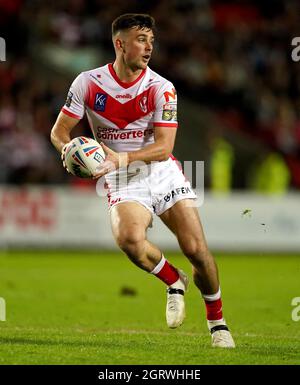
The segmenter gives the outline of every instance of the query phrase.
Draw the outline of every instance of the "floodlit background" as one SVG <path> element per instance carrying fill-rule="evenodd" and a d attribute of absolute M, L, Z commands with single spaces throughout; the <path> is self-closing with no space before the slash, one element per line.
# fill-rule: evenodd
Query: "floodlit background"
<path fill-rule="evenodd" d="M 49 364 L 204 364 L 299 364 L 299 342 L 300 294 L 299 289 L 300 245 L 300 52 L 291 40 L 300 35 L 300 2 L 296 0 L 227 0 L 165 0 L 161 1 L 121 0 L 62 0 L 58 1 L 0 0 L 0 36 L 6 43 L 6 61 L 0 61 L 0 307 L 0 364 Z M 214 252 L 220 272 L 224 312 L 238 347 L 233 351 L 212 351 L 206 325 L 205 310 L 196 287 L 192 284 L 186 297 L 187 319 L 179 330 L 168 330 L 165 324 L 165 288 L 160 281 L 136 268 L 116 247 L 111 233 L 106 198 L 97 196 L 95 182 L 71 176 L 63 169 L 59 155 L 50 143 L 50 131 L 65 100 L 72 80 L 82 71 L 101 66 L 114 60 L 111 38 L 111 21 L 126 12 L 146 12 L 155 17 L 158 29 L 151 68 L 173 82 L 177 90 L 179 103 L 179 128 L 174 154 L 181 162 L 192 162 L 194 172 L 191 179 L 199 194 L 199 210 L 210 249 Z M 156 219 L 147 236 L 165 252 L 169 260 L 192 276 L 190 263 L 181 254 L 174 236 Z M 92 136 L 84 118 L 72 135 Z M 195 174 L 196 161 L 204 163 L 204 181 Z"/>

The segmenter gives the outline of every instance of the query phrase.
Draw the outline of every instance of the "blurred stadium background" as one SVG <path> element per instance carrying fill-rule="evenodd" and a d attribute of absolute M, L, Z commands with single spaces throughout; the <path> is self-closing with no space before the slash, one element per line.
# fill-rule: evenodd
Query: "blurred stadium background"
<path fill-rule="evenodd" d="M 69 230 L 77 240 L 78 231 L 88 222 L 85 233 L 90 236 L 94 232 L 94 245 L 88 237 L 87 245 L 109 246 L 109 240 L 101 242 L 99 227 L 107 216 L 106 211 L 100 220 L 93 208 L 98 202 L 93 181 L 79 179 L 66 174 L 56 153 L 49 140 L 49 132 L 65 100 L 70 83 L 79 72 L 113 61 L 114 55 L 111 42 L 111 21 L 122 12 L 149 12 L 156 18 L 158 28 L 156 50 L 151 63 L 152 68 L 175 83 L 179 97 L 179 131 L 174 154 L 181 161 L 205 161 L 205 186 L 207 205 L 202 208 L 208 237 L 214 247 L 222 249 L 223 241 L 227 239 L 230 246 L 244 236 L 250 240 L 244 246 L 254 247 L 258 235 L 264 237 L 258 247 L 277 249 L 276 240 L 286 238 L 283 248 L 295 250 L 300 247 L 300 223 L 296 215 L 300 180 L 300 63 L 292 61 L 292 38 L 297 36 L 300 16 L 299 1 L 255 1 L 179 0 L 146 2 L 140 1 L 87 1 L 79 0 L 52 2 L 15 0 L 10 2 L 0 1 L 0 35 L 6 40 L 7 58 L 0 65 L 0 180 L 1 188 L 0 201 L 1 245 L 35 244 L 40 239 L 51 241 L 51 246 L 64 244 L 63 236 L 51 238 L 52 230 L 58 235 L 65 220 L 76 225 Z M 86 210 L 73 210 L 82 194 L 86 203 L 86 194 L 91 194 L 93 201 Z M 91 134 L 84 119 L 72 135 Z M 239 223 L 244 209 L 252 219 L 252 224 Z M 75 199 L 66 214 L 67 204 L 61 202 L 64 198 L 69 201 Z M 209 199 L 211 194 L 219 197 L 217 201 Z M 238 199 L 231 198 L 238 190 Z M 108 227 L 106 222 L 102 228 L 107 232 Z M 7 190 L 7 186 L 14 186 L 15 190 Z M 33 194 L 31 187 L 38 187 Z M 239 234 L 245 226 L 245 234 Z M 272 201 L 270 196 L 279 198 Z"/>
<path fill-rule="evenodd" d="M 115 246 L 110 230 L 106 199 L 97 196 L 95 182 L 70 176 L 63 169 L 59 156 L 50 143 L 50 130 L 65 100 L 69 86 L 78 73 L 113 61 L 114 57 L 111 41 L 111 22 L 118 15 L 129 12 L 146 12 L 155 17 L 158 27 L 155 51 L 149 67 L 174 82 L 179 98 L 179 127 L 174 155 L 181 161 L 204 161 L 205 203 L 199 208 L 211 250 L 219 252 L 236 252 L 242 259 L 219 259 L 226 295 L 237 300 L 228 303 L 229 314 L 239 316 L 244 305 L 246 317 L 234 326 L 244 347 L 252 343 L 243 334 L 245 324 L 249 333 L 277 333 L 278 340 L 288 332 L 278 325 L 290 325 L 289 334 L 295 336 L 295 324 L 290 317 L 290 300 L 297 296 L 300 244 L 300 63 L 292 60 L 292 39 L 300 34 L 300 4 L 298 0 L 246 1 L 190 0 L 150 1 L 126 0 L 103 1 L 64 0 L 58 1 L 0 0 L 0 36 L 6 40 L 6 61 L 0 62 L 0 241 L 2 274 L 0 295 L 12 303 L 9 313 L 15 327 L 24 323 L 27 330 L 4 328 L 3 346 L 10 344 L 10 357 L 0 362 L 24 362 L 21 351 L 12 349 L 12 335 L 26 337 L 18 342 L 24 345 L 33 338 L 31 327 L 47 327 L 38 311 L 29 312 L 20 305 L 20 298 L 25 303 L 52 313 L 54 306 L 45 286 L 49 283 L 56 303 L 51 325 L 61 326 L 63 307 L 73 306 L 73 313 L 62 318 L 65 327 L 77 322 L 80 326 L 99 323 L 104 329 L 108 327 L 103 318 L 114 319 L 112 325 L 118 327 L 118 315 L 90 311 L 101 300 L 92 293 L 106 292 L 107 286 L 100 290 L 95 283 L 82 301 L 89 302 L 90 310 L 83 309 L 77 299 L 70 299 L 79 281 L 83 292 L 90 288 L 81 281 L 81 273 L 86 283 L 114 272 L 117 267 L 103 267 L 84 251 L 70 266 L 67 252 L 45 255 L 33 249 L 81 250 L 92 249 L 109 265 L 106 250 L 114 250 Z M 287 352 L 265 342 L 269 352 L 254 350 L 244 363 L 279 362 Z M 157 221 L 149 237 L 165 250 L 179 251 L 173 236 Z M 125 286 L 135 281 L 142 289 L 144 276 L 122 258 L 120 279 Z M 123 355 L 117 353 L 107 339 L 107 347 L 116 361 L 101 361 L 111 363 L 136 362 Z M 82 120 L 72 135 L 91 135 L 86 121 Z M 114 299 L 105 304 L 118 303 L 128 324 L 132 321 L 125 305 Z M 263 252 L 281 252 L 284 259 L 265 260 Z M 296 362 L 295 342 L 290 340 L 288 362 Z M 164 311 L 150 317 L 154 326 L 160 328 Z M 55 331 L 43 331 L 38 338 L 55 339 Z M 36 358 L 28 346 L 26 362 L 35 363 Z M 149 319 L 141 320 L 137 315 L 136 326 L 147 328 Z M 244 362 L 228 357 L 224 361 L 220 353 L 219 363 Z M 241 257 L 245 251 L 254 252 L 249 263 Z M 51 352 L 54 343 L 38 342 L 41 354 L 44 343 Z M 186 363 L 198 362 L 192 353 L 186 356 Z M 173 362 L 169 355 L 169 363 L 181 363 L 175 350 Z M 207 349 L 203 362 L 210 363 L 210 353 Z M 187 344 L 187 336 L 181 335 L 180 346 Z M 81 360 L 79 352 L 72 362 L 94 362 Z M 148 306 L 152 300 L 149 278 Z M 32 256 L 42 256 L 40 263 L 32 260 Z M 242 295 L 249 289 L 246 306 Z M 193 332 L 197 326 L 188 324 L 187 330 Z M 289 252 L 295 253 L 297 258 L 289 259 Z M 21 253 L 14 254 L 10 249 L 21 249 Z M 138 301 L 135 308 L 146 306 Z M 265 329 L 258 323 L 263 318 Z M 128 281 L 124 277 L 124 271 L 128 271 Z M 73 348 L 84 346 L 74 342 Z M 28 296 L 23 297 L 23 290 L 27 290 Z M 62 363 L 54 360 L 53 355 L 49 362 Z M 61 291 L 65 277 L 69 277 Z M 235 287 L 245 290 L 237 293 Z M 156 363 L 150 359 L 141 362 Z M 158 283 L 155 290 L 162 290 Z M 112 292 L 115 283 L 112 277 Z"/>

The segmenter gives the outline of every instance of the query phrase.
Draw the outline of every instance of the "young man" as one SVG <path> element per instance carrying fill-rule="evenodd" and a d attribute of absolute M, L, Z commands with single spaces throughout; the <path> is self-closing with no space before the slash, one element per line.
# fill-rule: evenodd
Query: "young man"
<path fill-rule="evenodd" d="M 151 16 L 143 14 L 124 14 L 112 22 L 112 35 L 116 56 L 115 62 L 80 74 L 71 86 L 66 103 L 59 115 L 51 133 L 52 143 L 62 155 L 71 139 L 70 134 L 73 128 L 86 112 L 94 136 L 102 145 L 107 157 L 95 177 L 105 176 L 109 191 L 108 196 L 112 231 L 118 245 L 137 266 L 161 279 L 167 286 L 167 302 L 166 315 L 167 323 L 170 328 L 175 328 L 181 325 L 185 316 L 184 296 L 188 285 L 188 279 L 184 272 L 174 267 L 167 261 L 158 247 L 148 241 L 146 237 L 147 228 L 151 225 L 153 212 L 157 215 L 176 236 L 183 252 L 192 264 L 194 281 L 201 293 L 206 305 L 208 327 L 211 333 L 213 346 L 231 348 L 235 346 L 231 335 L 223 317 L 221 297 L 217 268 L 213 258 L 207 247 L 198 212 L 192 203 L 196 196 L 171 155 L 174 145 L 177 127 L 176 110 L 177 106 L 176 91 L 171 83 L 150 69 L 148 65 L 153 49 L 154 33 L 154 20 Z M 136 167 L 132 167 L 137 161 L 144 162 Z"/>

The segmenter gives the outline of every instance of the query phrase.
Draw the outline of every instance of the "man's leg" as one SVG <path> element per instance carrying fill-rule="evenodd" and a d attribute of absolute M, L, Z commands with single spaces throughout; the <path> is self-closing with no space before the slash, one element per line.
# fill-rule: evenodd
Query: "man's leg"
<path fill-rule="evenodd" d="M 183 299 L 183 295 L 187 287 L 187 278 L 183 272 L 179 271 L 174 267 L 165 259 L 160 250 L 146 239 L 146 232 L 152 220 L 152 215 L 144 206 L 136 202 L 124 202 L 113 206 L 110 212 L 112 231 L 116 241 L 120 248 L 125 252 L 132 262 L 142 269 L 157 276 L 161 280 L 169 287 L 168 302 L 169 307 L 171 307 L 169 313 L 167 310 L 167 320 L 169 327 L 177 327 L 182 323 L 185 316 L 185 308 Z"/>
<path fill-rule="evenodd" d="M 213 342 L 213 346 L 226 347 L 234 347 L 234 343 L 223 318 L 221 296 L 218 273 L 217 267 L 213 257 L 208 249 L 197 208 L 191 206 L 191 201 L 186 199 L 180 201 L 160 215 L 161 219 L 176 236 L 183 252 L 193 265 L 193 276 L 194 282 L 201 292 L 206 306 L 207 318 L 208 326 L 212 334 Z"/>

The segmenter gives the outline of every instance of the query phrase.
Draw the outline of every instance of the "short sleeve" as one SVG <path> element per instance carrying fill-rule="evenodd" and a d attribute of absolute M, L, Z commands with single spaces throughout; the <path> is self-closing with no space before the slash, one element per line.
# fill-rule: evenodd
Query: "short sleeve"
<path fill-rule="evenodd" d="M 155 126 L 178 127 L 177 118 L 177 96 L 176 91 L 172 83 L 169 82 L 165 82 L 162 87 L 158 90 L 155 96 L 155 109 L 153 119 L 153 123 Z"/>
<path fill-rule="evenodd" d="M 84 80 L 84 76 L 82 72 L 81 74 L 77 76 L 70 87 L 65 104 L 62 109 L 62 111 L 69 116 L 78 119 L 82 119 L 84 115 L 85 111 L 85 103 L 86 87 L 86 83 Z"/>

